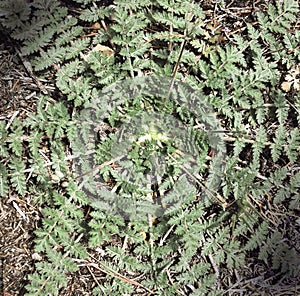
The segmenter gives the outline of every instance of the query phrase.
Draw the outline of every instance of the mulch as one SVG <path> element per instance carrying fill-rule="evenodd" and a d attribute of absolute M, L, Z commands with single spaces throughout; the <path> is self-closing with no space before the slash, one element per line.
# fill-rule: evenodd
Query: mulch
<path fill-rule="evenodd" d="M 8 196 L 1 198 L 0 203 L 0 275 L 2 282 L 3 295 L 7 296 L 14 295 L 25 295 L 25 290 L 24 288 L 27 283 L 29 274 L 33 272 L 34 268 L 33 251 L 33 233 L 37 226 L 40 215 L 39 211 L 31 205 L 31 200 L 30 196 L 26 196 L 22 199 L 14 193 L 10 191 Z M 27 117 L 31 113 L 36 111 L 36 102 L 39 91 L 33 80 L 28 74 L 9 40 L 2 37 L 0 48 L 0 120 L 9 123 L 12 119 L 17 117 L 21 120 Z"/>

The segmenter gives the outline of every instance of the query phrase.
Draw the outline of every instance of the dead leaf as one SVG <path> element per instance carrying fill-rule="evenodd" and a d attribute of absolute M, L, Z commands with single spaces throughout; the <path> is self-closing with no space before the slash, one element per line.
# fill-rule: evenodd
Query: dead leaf
<path fill-rule="evenodd" d="M 291 68 L 288 73 L 285 77 L 285 81 L 281 85 L 282 90 L 286 91 L 286 92 L 290 91 L 293 86 L 293 88 L 294 90 L 299 91 L 300 89 L 300 80 L 299 76 L 300 72 L 300 68 L 299 66 L 295 66 Z"/>
<path fill-rule="evenodd" d="M 291 88 L 292 82 L 284 81 L 281 85 L 282 90 L 286 91 L 284 92 L 289 92 Z"/>
<path fill-rule="evenodd" d="M 113 49 L 109 48 L 108 46 L 104 46 L 100 44 L 96 45 L 92 50 L 92 52 L 99 52 L 104 55 L 107 55 L 108 57 L 109 58 L 115 55 L 113 54 L 115 53 Z"/>
<path fill-rule="evenodd" d="M 95 23 L 91 26 L 92 29 L 99 30 L 101 27 L 101 25 L 97 22 Z"/>
<path fill-rule="evenodd" d="M 43 260 L 43 257 L 41 256 L 37 253 L 33 253 L 32 255 L 32 259 L 35 260 L 39 261 Z"/>

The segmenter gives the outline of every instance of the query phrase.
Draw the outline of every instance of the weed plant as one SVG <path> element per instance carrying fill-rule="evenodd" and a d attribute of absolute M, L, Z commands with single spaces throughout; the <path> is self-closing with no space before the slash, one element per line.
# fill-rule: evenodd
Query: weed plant
<path fill-rule="evenodd" d="M 51 93 L 40 95 L 36 112 L 23 120 L 16 118 L 10 123 L 0 122 L 0 147 L 0 195 L 4 198 L 10 190 L 21 197 L 30 195 L 32 204 L 40 205 L 42 221 L 35 232 L 35 251 L 43 259 L 35 264 L 35 272 L 29 276 L 26 295 L 62 295 L 68 285 L 68 276 L 77 272 L 83 266 L 89 266 L 93 271 L 107 275 L 93 284 L 93 295 L 192 295 L 225 295 L 234 281 L 235 271 L 242 272 L 252 259 L 277 279 L 290 279 L 299 276 L 299 244 L 295 243 L 296 226 L 298 222 L 300 174 L 299 169 L 300 37 L 296 24 L 299 13 L 298 2 L 292 0 L 272 1 L 264 12 L 252 12 L 253 19 L 236 32 L 211 27 L 207 19 L 207 14 L 196 1 L 139 0 L 133 1 L 117 0 L 111 5 L 101 6 L 102 1 L 80 0 L 64 2 L 55 0 L 30 2 L 2 0 L 0 4 L 1 28 L 17 45 L 23 57 L 29 61 L 37 76 L 41 78 L 55 72 L 56 97 Z M 98 137 L 91 148 L 95 153 L 94 163 L 103 164 L 98 173 L 109 190 L 102 191 L 103 196 L 91 199 L 82 187 L 75 173 L 79 161 L 74 152 L 82 150 L 82 145 L 74 140 L 78 135 L 77 123 L 82 110 L 121 81 L 144 77 L 168 77 L 172 83 L 181 82 L 200 93 L 221 123 L 219 132 L 226 145 L 223 171 L 216 171 L 214 164 L 214 151 L 210 146 L 207 134 L 192 111 L 167 99 L 163 101 L 152 95 L 139 95 L 114 107 L 104 103 L 97 107 L 105 115 L 97 131 Z M 144 175 L 154 168 L 149 159 L 155 152 L 165 155 L 166 173 L 155 185 L 135 186 L 118 169 L 118 162 L 111 161 L 116 155 L 115 144 L 124 124 L 139 116 L 143 116 L 145 110 L 162 114 L 173 116 L 185 126 L 186 137 L 192 137 L 199 155 L 196 186 L 187 187 L 180 177 L 180 169 L 184 164 L 175 156 L 178 148 L 171 139 L 172 123 L 165 124 L 168 128 L 161 132 L 158 125 L 140 134 L 132 141 L 125 165 Z M 121 216 L 109 211 L 102 201 L 111 198 L 112 191 L 117 192 L 120 200 L 140 200 L 155 194 L 162 198 L 172 187 L 176 187 L 169 200 L 181 197 L 183 201 L 177 208 L 169 207 L 163 215 L 146 220 L 134 219 L 131 212 Z M 222 182 L 210 199 L 203 198 L 203 182 L 221 175 Z M 219 10 L 226 9 L 226 1 L 220 1 L 214 5 Z M 183 88 L 179 94 L 188 100 L 191 91 Z M 144 213 L 151 211 L 149 203 L 145 203 Z M 115 88 L 116 97 L 123 93 Z M 176 89 L 171 83 L 170 90 Z"/>

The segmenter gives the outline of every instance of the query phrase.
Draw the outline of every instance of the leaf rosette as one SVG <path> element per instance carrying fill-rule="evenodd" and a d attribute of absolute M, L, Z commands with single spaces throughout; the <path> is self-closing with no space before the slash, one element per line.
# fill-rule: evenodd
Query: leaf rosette
<path fill-rule="evenodd" d="M 81 111 L 76 124 L 77 130 L 76 137 L 71 141 L 73 152 L 78 158 L 75 167 L 78 180 L 80 187 L 91 200 L 93 205 L 115 215 L 119 214 L 128 219 L 147 219 L 148 214 L 158 217 L 191 201 L 198 195 L 211 202 L 221 183 L 224 165 L 225 146 L 223 142 L 219 123 L 212 109 L 202 93 L 179 81 L 172 82 L 170 78 L 148 76 L 140 78 L 130 79 L 116 83 L 104 89 L 98 98 L 89 103 L 87 107 Z M 112 132 L 103 140 L 99 142 L 98 127 L 104 122 L 109 122 L 115 125 L 116 132 Z M 213 160 L 207 157 L 209 151 L 213 151 Z M 147 105 L 151 97 L 151 103 Z"/>

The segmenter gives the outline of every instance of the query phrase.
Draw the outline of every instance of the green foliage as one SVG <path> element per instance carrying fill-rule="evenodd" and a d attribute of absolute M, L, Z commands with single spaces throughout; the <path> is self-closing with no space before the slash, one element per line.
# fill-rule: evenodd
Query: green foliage
<path fill-rule="evenodd" d="M 35 197 L 35 201 L 43 206 L 43 218 L 42 227 L 36 230 L 35 251 L 46 257 L 48 261 L 37 263 L 36 268 L 37 272 L 29 278 L 34 282 L 28 289 L 28 295 L 48 295 L 49 293 L 58 294 L 59 288 L 67 285 L 66 273 L 78 270 L 71 258 L 86 258 L 87 252 L 81 243 L 76 240 L 76 236 L 84 231 L 83 227 L 77 222 L 83 219 L 82 207 L 87 204 L 87 199 L 72 180 L 65 157 L 66 153 L 65 135 L 72 126 L 66 107 L 60 103 L 53 105 L 49 104 L 48 97 L 43 97 L 35 114 L 31 114 L 23 123 L 16 118 L 7 130 L 2 124 L 2 136 L 5 136 L 5 144 L 3 144 L 3 151 L 7 151 L 10 156 L 7 161 L 7 165 L 0 165 L 1 175 L 0 191 L 2 198 L 8 194 L 9 184 L 16 193 L 23 196 L 29 192 Z M 57 185 L 65 182 L 63 194 L 58 193 Z M 63 249 L 56 249 L 59 245 Z M 29 148 L 23 150 L 23 146 Z M 23 155 L 26 150 L 26 157 Z"/>
<path fill-rule="evenodd" d="M 20 41 L 22 45 L 22 55 L 28 55 L 39 51 L 39 55 L 32 59 L 32 64 L 38 72 L 39 71 L 48 68 L 54 64 L 66 59 L 69 59 L 80 52 L 85 49 L 85 41 L 74 41 L 82 32 L 82 28 L 76 25 L 77 19 L 68 15 L 68 11 L 66 7 L 62 7 L 60 1 L 54 0 L 47 1 L 41 0 L 35 1 L 31 3 L 21 0 L 14 2 L 3 0 L 0 5 L 2 18 L 1 23 L 11 37 Z M 56 44 L 51 44 L 54 37 L 57 42 Z"/>
<path fill-rule="evenodd" d="M 8 193 L 9 188 L 8 184 L 7 171 L 5 166 L 1 164 L 0 169 L 1 174 L 0 185 L 0 195 L 1 197 L 5 197 Z"/>
<path fill-rule="evenodd" d="M 116 0 L 113 5 L 102 7 L 100 1 L 78 0 L 69 3 L 81 8 L 77 19 L 58 1 L 13 2 L 6 0 L 0 3 L 1 25 L 11 37 L 19 42 L 23 55 L 28 57 L 35 71 L 45 74 L 52 65 L 56 71 L 54 78 L 60 98 L 39 97 L 37 111 L 24 120 L 15 118 L 12 122 L 0 122 L 0 197 L 5 197 L 11 192 L 23 196 L 30 194 L 42 210 L 41 225 L 35 230 L 35 250 L 44 260 L 36 263 L 36 271 L 29 277 L 30 282 L 26 287 L 28 295 L 60 295 L 68 285 L 67 274 L 76 272 L 80 267 L 75 263 L 85 259 L 92 260 L 91 250 L 102 248 L 101 267 L 108 277 L 94 285 L 93 295 L 121 295 L 136 293 L 136 287 L 157 295 L 224 295 L 226 288 L 221 285 L 222 275 L 237 270 L 241 272 L 252 256 L 281 275 L 296 276 L 299 271 L 299 254 L 278 225 L 285 222 L 280 217 L 277 225 L 264 213 L 276 207 L 293 220 L 299 207 L 299 151 L 300 143 L 299 90 L 284 91 L 280 86 L 291 67 L 299 65 L 299 33 L 293 30 L 299 8 L 297 2 L 292 0 L 276 1 L 276 5 L 269 4 L 267 11 L 253 14 L 257 21 L 247 24 L 243 34 L 233 34 L 231 39 L 215 44 L 200 4 L 193 1 L 140 0 L 134 1 Z M 83 172 L 90 170 L 88 161 L 81 163 L 74 151 L 87 153 L 82 143 L 88 142 L 90 135 L 89 127 L 78 132 L 76 125 L 80 111 L 92 101 L 100 102 L 97 111 L 105 116 L 104 123 L 108 132 L 89 147 L 95 150 L 95 163 L 102 165 L 98 173 L 111 190 L 100 190 L 100 197 L 90 200 L 81 189 L 83 185 L 74 174 L 74 168 L 79 164 Z M 201 122 L 213 127 L 213 118 L 191 94 L 190 88 L 206 95 L 202 100 L 212 106 L 222 122 L 222 137 L 228 141 L 226 159 L 221 159 L 211 145 L 208 139 L 217 139 L 220 130 L 206 131 Z M 148 88 L 131 91 L 129 99 L 125 83 L 119 90 L 114 82 L 145 76 L 153 77 L 154 82 L 182 100 L 180 105 L 165 98 L 153 96 Z M 196 151 L 199 157 L 195 174 L 196 186 L 187 185 L 180 170 L 187 161 L 177 155 L 186 150 Z M 142 177 L 156 168 L 150 158 L 158 154 L 165 156 L 166 172 L 154 189 L 150 181 L 144 181 Z M 149 220 L 137 219 L 152 212 L 150 198 L 155 194 L 161 197 L 162 203 L 169 204 L 162 216 L 148 216 Z M 156 77 L 168 77 L 183 81 L 190 87 L 173 87 Z M 170 116 L 178 119 L 185 131 L 176 138 L 171 132 L 177 128 Z M 143 205 L 139 214 L 124 205 L 130 199 Z M 102 25 L 95 36 L 89 38 L 87 29 L 96 22 Z M 213 185 L 220 177 L 223 182 L 218 190 L 208 192 L 203 184 Z M 125 152 L 127 157 L 117 163 L 127 170 L 120 171 L 111 160 Z M 158 124 L 152 126 L 146 114 L 161 113 Z M 136 118 L 144 122 L 146 127 L 135 134 Z M 110 94 L 122 98 L 116 107 L 109 100 Z M 125 140 L 122 147 L 118 146 L 123 132 L 134 136 Z M 123 216 L 113 207 L 117 194 Z M 140 278 L 140 282 L 126 281 L 124 277 Z M 92 113 L 86 112 L 87 122 L 93 121 Z M 141 178 L 136 183 L 129 177 L 133 175 Z M 224 163 L 225 170 L 220 169 L 219 163 Z"/>

